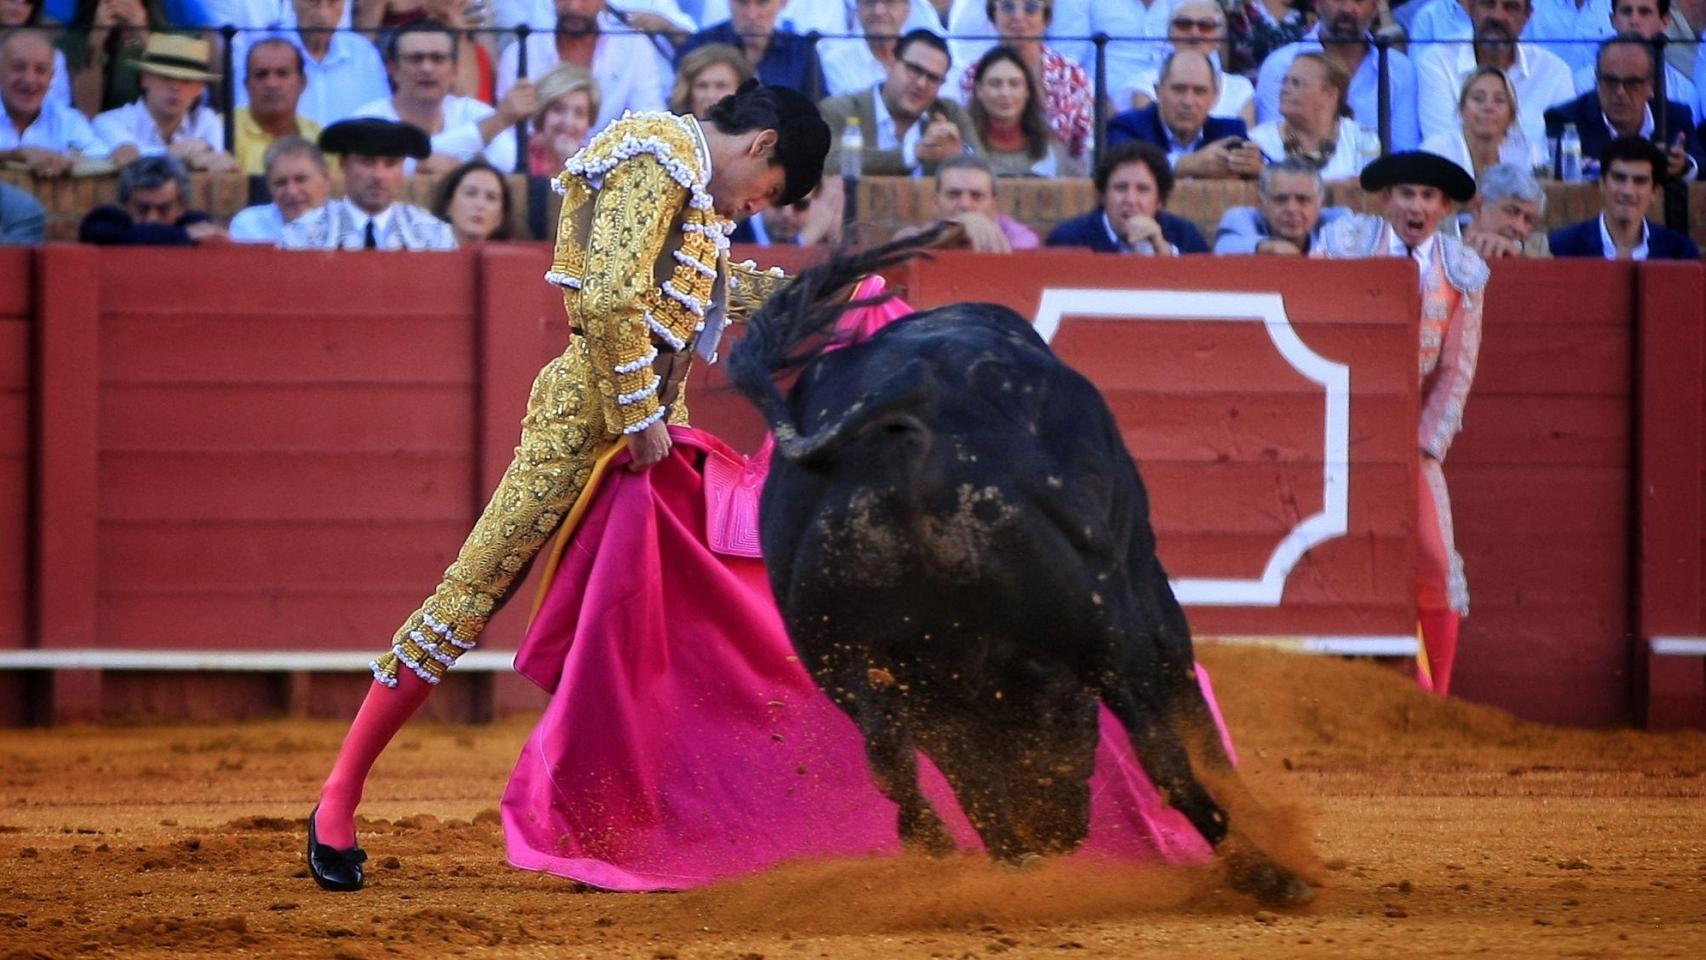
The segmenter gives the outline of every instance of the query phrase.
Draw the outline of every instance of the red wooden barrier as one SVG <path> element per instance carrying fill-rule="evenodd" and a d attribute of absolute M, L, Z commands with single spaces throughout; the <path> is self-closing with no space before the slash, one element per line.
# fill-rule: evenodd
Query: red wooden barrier
<path fill-rule="evenodd" d="M 31 319 L 33 304 L 32 252 L 28 249 L 0 247 L 0 649 L 24 647 L 29 641 L 29 525 L 30 461 Z M 28 717 L 23 677 L 0 673 L 0 724 L 17 724 Z"/>

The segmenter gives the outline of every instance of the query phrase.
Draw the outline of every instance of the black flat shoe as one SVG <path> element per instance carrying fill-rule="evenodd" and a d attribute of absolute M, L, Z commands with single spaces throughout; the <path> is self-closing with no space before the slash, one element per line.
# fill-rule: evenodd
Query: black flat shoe
<path fill-rule="evenodd" d="M 362 865 L 368 857 L 359 845 L 348 850 L 339 850 L 318 842 L 315 820 L 318 808 L 317 804 L 308 820 L 308 834 L 307 851 L 309 870 L 316 883 L 325 890 L 343 892 L 359 890 L 364 884 Z"/>

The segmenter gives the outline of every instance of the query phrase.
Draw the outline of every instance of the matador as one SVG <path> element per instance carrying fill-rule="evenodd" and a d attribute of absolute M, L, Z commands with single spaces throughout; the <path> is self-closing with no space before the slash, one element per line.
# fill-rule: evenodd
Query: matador
<path fill-rule="evenodd" d="M 711 360 L 725 324 L 754 309 L 787 279 L 781 273 L 729 262 L 727 236 L 736 221 L 773 204 L 793 204 L 818 185 L 830 134 L 811 100 L 789 89 L 750 82 L 712 108 L 705 120 L 662 113 L 628 114 L 595 136 L 552 183 L 563 199 L 548 282 L 561 288 L 572 337 L 565 352 L 547 363 L 533 384 L 515 456 L 440 585 L 396 632 L 390 649 L 372 663 L 375 680 L 348 734 L 309 821 L 309 873 L 326 890 L 353 890 L 362 886 L 364 854 L 355 841 L 354 816 L 368 772 L 382 750 L 462 654 L 475 647 L 488 620 L 509 598 L 525 570 L 587 488 L 595 463 L 626 437 L 638 470 L 659 462 L 669 451 L 668 423 L 686 423 L 682 386 L 694 353 Z"/>

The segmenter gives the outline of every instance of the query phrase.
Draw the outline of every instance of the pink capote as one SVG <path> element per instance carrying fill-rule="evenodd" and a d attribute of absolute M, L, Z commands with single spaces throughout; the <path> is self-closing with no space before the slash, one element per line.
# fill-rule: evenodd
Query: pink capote
<path fill-rule="evenodd" d="M 643 474 L 610 468 L 594 490 L 516 659 L 517 670 L 553 695 L 523 750 L 501 803 L 509 863 L 617 891 L 681 889 L 754 872 L 787 860 L 898 853 L 895 806 L 877 791 L 866 766 L 862 738 L 851 721 L 819 690 L 793 653 L 759 559 L 712 550 L 743 538 L 709 534 L 704 462 L 744 465 L 747 493 L 761 486 L 765 456 L 749 462 L 713 436 L 689 428 L 671 427 L 675 445 L 669 457 Z M 1078 856 L 1199 862 L 1211 848 L 1178 812 L 1166 806 L 1136 762 L 1124 731 L 1104 707 L 1092 792 L 1091 831 Z M 921 756 L 921 783 L 963 849 L 981 846 L 938 770 Z M 911 309 L 895 302 L 849 313 L 840 330 L 862 336 Z M 1204 670 L 1200 681 L 1229 753 L 1231 747 Z M 860 299 L 882 288 L 879 280 L 855 294 Z M 627 462 L 625 450 L 609 466 Z"/>

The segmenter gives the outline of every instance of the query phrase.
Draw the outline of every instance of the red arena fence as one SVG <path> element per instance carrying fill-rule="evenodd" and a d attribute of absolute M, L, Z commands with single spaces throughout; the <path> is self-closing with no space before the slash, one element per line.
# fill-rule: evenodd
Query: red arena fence
<path fill-rule="evenodd" d="M 568 336 L 558 295 L 540 280 L 549 253 L 535 244 L 444 254 L 310 254 L 244 248 L 0 250 L 0 723 L 112 716 L 231 716 L 286 709 L 320 714 L 349 709 L 366 681 L 362 666 L 436 581 L 511 454 L 531 377 Z M 999 257 L 949 253 L 899 269 L 889 279 L 917 306 L 985 299 L 1017 309 L 1108 397 L 1148 483 L 1163 558 L 1199 635 L 1263 640 L 1318 651 L 1401 655 L 1415 648 L 1413 594 L 1417 295 L 1409 264 L 1248 258 L 1158 260 L 1048 251 Z M 1563 261 L 1499 263 L 1490 288 L 1480 372 L 1447 471 L 1473 598 L 1454 689 L 1543 721 L 1706 726 L 1706 503 L 1702 503 L 1706 289 L 1700 266 Z M 525 598 L 502 613 L 433 708 L 443 716 L 474 717 L 541 702 L 504 668 L 525 626 Z M 714 367 L 697 371 L 688 394 L 694 422 L 752 450 L 763 428 Z M 759 260 L 798 268 L 810 252 L 747 250 Z"/>

